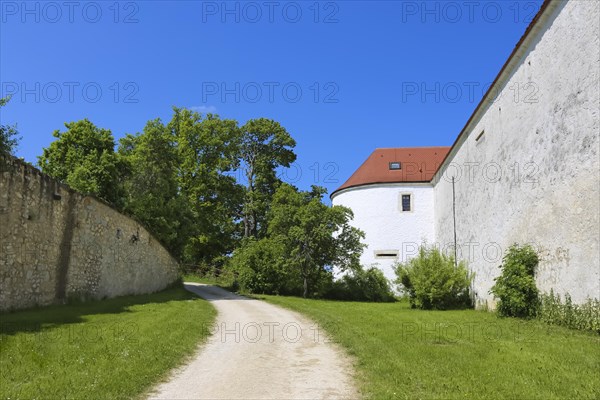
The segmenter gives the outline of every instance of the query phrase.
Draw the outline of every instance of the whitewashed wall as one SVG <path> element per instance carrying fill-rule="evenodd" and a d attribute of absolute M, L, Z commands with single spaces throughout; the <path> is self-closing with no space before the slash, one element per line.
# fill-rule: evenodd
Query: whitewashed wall
<path fill-rule="evenodd" d="M 365 266 L 376 264 L 381 268 L 387 278 L 394 280 L 395 276 L 392 266 L 395 262 L 405 260 L 416 254 L 419 245 L 424 241 L 433 242 L 434 238 L 434 210 L 433 187 L 429 184 L 382 184 L 378 185 L 368 185 L 355 188 L 345 189 L 335 194 L 332 199 L 333 205 L 343 205 L 353 210 L 354 214 L 352 225 L 359 228 L 365 232 L 366 236 L 364 242 L 369 245 L 364 251 L 361 258 L 361 263 Z M 399 259 L 381 259 L 375 257 L 375 252 L 381 250 L 394 250 L 399 252 Z M 412 194 L 412 212 L 401 212 L 401 194 Z"/>
<path fill-rule="evenodd" d="M 534 242 L 541 255 L 537 279 L 538 287 L 547 292 L 552 288 L 560 293 L 570 293 L 575 301 L 580 302 L 589 297 L 600 298 L 599 197 L 599 171 L 600 43 L 599 38 L 600 2 L 588 1 L 551 2 L 546 18 L 517 55 L 500 82 L 497 98 L 478 113 L 434 179 L 436 233 L 438 242 L 447 243 L 453 241 L 451 176 L 456 176 L 457 237 L 462 254 L 476 274 L 475 287 L 479 300 L 493 305 L 492 296 L 488 293 L 499 271 L 502 254 L 512 243 Z M 476 137 L 484 130 L 484 134 L 477 142 Z"/>

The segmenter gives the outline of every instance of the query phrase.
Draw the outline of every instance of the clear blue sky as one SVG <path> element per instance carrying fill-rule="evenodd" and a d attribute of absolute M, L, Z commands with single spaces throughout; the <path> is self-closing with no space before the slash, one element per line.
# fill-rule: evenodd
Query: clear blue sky
<path fill-rule="evenodd" d="M 17 123 L 22 139 L 17 154 L 33 163 L 52 139 L 51 131 L 64 128 L 64 122 L 88 118 L 100 127 L 111 129 L 116 138 L 141 130 L 147 120 L 159 117 L 169 121 L 173 105 L 218 113 L 221 117 L 235 119 L 242 123 L 251 118 L 266 117 L 279 121 L 297 139 L 298 162 L 283 178 L 303 188 L 315 183 L 325 186 L 330 192 L 346 180 L 375 147 L 451 145 L 542 3 L 538 1 L 467 2 L 367 1 L 309 2 L 266 1 L 248 2 L 155 1 L 93 2 L 0 2 L 0 77 L 2 96 L 13 93 L 13 98 L 0 114 L 1 123 Z"/>

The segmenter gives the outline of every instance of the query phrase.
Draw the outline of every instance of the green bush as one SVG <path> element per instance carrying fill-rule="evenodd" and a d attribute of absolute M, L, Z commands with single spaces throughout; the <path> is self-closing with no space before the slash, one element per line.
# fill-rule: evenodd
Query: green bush
<path fill-rule="evenodd" d="M 472 306 L 469 291 L 473 276 L 467 269 L 465 262 L 460 262 L 456 267 L 453 257 L 445 255 L 437 249 L 421 246 L 418 256 L 396 266 L 395 270 L 397 277 L 396 283 L 408 294 L 412 308 L 431 309 L 444 309 L 466 307 Z"/>
<path fill-rule="evenodd" d="M 588 299 L 584 304 L 573 304 L 569 294 L 564 295 L 565 299 L 563 304 L 560 296 L 551 290 L 549 294 L 541 294 L 540 299 L 538 318 L 546 323 L 564 326 L 573 329 L 593 331 L 600 334 L 600 300 L 596 299 Z"/>
<path fill-rule="evenodd" d="M 501 275 L 495 279 L 495 284 L 489 292 L 499 299 L 497 309 L 499 315 L 526 318 L 534 317 L 538 311 L 539 305 L 538 290 L 535 283 L 534 276 L 539 260 L 538 256 L 530 245 L 520 246 L 515 244 L 510 247 L 508 252 L 503 259 L 503 263 L 500 267 L 502 271 Z"/>
<path fill-rule="evenodd" d="M 385 277 L 382 271 L 374 267 L 365 270 L 361 269 L 354 271 L 331 283 L 322 297 L 330 299 L 350 301 L 387 302 L 394 302 L 395 298 L 388 281 Z"/>
<path fill-rule="evenodd" d="M 259 240 L 253 239 L 248 239 L 235 251 L 226 268 L 234 272 L 241 291 L 260 294 L 276 294 L 297 295 L 302 292 L 302 281 L 294 269 L 286 268 L 284 244 L 274 239 L 264 238 Z"/>

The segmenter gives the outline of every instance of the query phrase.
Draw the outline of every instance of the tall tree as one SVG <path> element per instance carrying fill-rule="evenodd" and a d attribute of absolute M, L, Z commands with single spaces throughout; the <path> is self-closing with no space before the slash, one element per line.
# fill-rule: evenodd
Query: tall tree
<path fill-rule="evenodd" d="M 279 166 L 288 167 L 297 158 L 293 150 L 296 143 L 287 131 L 277 122 L 269 119 L 261 118 L 248 121 L 241 129 L 241 135 L 239 141 L 239 154 L 245 174 L 246 191 L 243 210 L 244 237 L 258 237 L 262 228 L 265 233 L 264 225 L 266 221 L 266 215 L 272 196 L 281 182 L 277 177 L 276 171 Z"/>
<path fill-rule="evenodd" d="M 313 186 L 311 192 L 301 192 L 289 184 L 282 184 L 275 193 L 269 214 L 270 218 L 268 228 L 269 238 L 279 238 L 286 243 L 287 265 L 300 271 L 303 282 L 303 296 L 307 296 L 310 284 L 316 282 L 328 266 L 335 266 L 341 270 L 360 269 L 359 259 L 363 246 L 360 242 L 365 233 L 353 227 L 348 223 L 353 217 L 352 211 L 348 208 L 340 206 L 327 207 L 321 200 L 326 191 L 323 187 Z"/>
<path fill-rule="evenodd" d="M 19 138 L 17 137 L 18 133 L 17 129 L 15 125 L 4 125 L 0 124 L 0 154 L 13 154 L 15 149 L 18 144 Z M 1 108 L 5 106 L 9 102 L 10 98 L 9 96 L 0 99 L 0 114 L 1 112 Z"/>
<path fill-rule="evenodd" d="M 122 203 L 121 177 L 123 173 L 123 166 L 115 152 L 115 141 L 110 130 L 102 129 L 97 127 L 87 119 L 75 122 L 65 123 L 66 131 L 61 133 L 58 129 L 52 133 L 56 139 L 48 148 L 44 148 L 42 156 L 37 157 L 42 171 L 66 183 L 74 189 L 83 193 L 93 194 L 119 207 Z"/>
<path fill-rule="evenodd" d="M 125 196 L 124 201 L 124 211 L 138 218 L 162 242 L 168 247 L 172 254 L 181 259 L 183 255 L 183 248 L 188 238 L 188 231 L 190 223 L 189 207 L 183 198 L 179 194 L 177 179 L 179 164 L 176 139 L 159 118 L 147 122 L 142 133 L 134 135 L 129 134 L 119 140 L 119 154 L 127 165 L 128 174 L 124 181 Z"/>
<path fill-rule="evenodd" d="M 237 122 L 233 120 L 221 119 L 216 115 L 208 114 L 204 118 L 198 113 L 185 109 L 175 109 L 169 127 L 177 142 L 177 152 L 179 165 L 178 174 L 178 184 L 181 194 L 189 205 L 193 215 L 193 233 L 187 243 L 185 252 L 187 260 L 191 262 L 210 262 L 216 258 L 232 251 L 237 239 L 237 228 L 236 219 L 240 216 L 243 190 L 231 173 L 239 165 L 236 153 L 239 132 Z"/>

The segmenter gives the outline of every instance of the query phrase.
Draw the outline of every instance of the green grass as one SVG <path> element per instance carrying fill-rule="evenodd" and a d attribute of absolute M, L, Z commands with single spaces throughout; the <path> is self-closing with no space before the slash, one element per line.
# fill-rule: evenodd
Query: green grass
<path fill-rule="evenodd" d="M 545 324 L 540 322 L 498 318 L 495 314 L 472 310 L 450 311 L 426 311 L 410 309 L 406 303 L 353 303 L 271 296 L 260 296 L 268 301 L 302 313 L 312 318 L 355 358 L 359 384 L 365 397 L 374 399 L 489 398 L 531 399 L 578 398 L 597 399 L 600 394 L 600 336 Z"/>
<path fill-rule="evenodd" d="M 173 288 L 155 294 L 123 297 L 106 300 L 42 308 L 16 312 L 0 315 L 0 399 L 38 398 L 49 399 L 70 398 L 105 399 L 114 398 L 121 399 L 141 396 L 153 385 L 166 376 L 168 371 L 182 362 L 208 334 L 209 330 L 205 329 L 214 319 L 216 312 L 209 303 L 180 288 Z"/>

